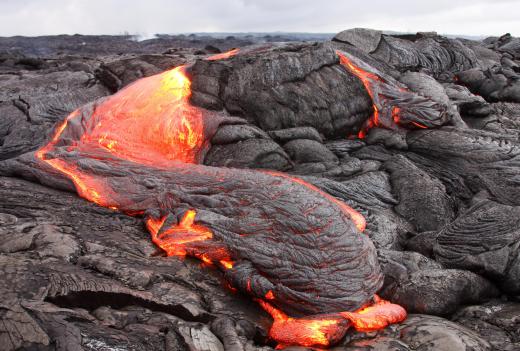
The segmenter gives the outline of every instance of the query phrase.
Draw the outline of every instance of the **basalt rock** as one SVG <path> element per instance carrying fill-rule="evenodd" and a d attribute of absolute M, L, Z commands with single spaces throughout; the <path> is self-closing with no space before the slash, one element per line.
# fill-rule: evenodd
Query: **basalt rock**
<path fill-rule="evenodd" d="M 262 168 L 280 170 L 284 170 L 290 167 L 290 161 L 289 157 L 283 149 L 276 143 L 269 139 L 249 139 L 223 145 L 214 145 L 205 157 L 205 164 L 210 166 L 242 168 Z"/>
<path fill-rule="evenodd" d="M 322 144 L 314 140 L 304 139 L 297 139 L 288 142 L 283 146 L 285 150 L 291 158 L 293 160 L 298 163 L 317 162 L 338 162 L 337 156 Z"/>
<path fill-rule="evenodd" d="M 484 338 L 465 327 L 438 317 L 422 315 L 411 315 L 408 319 L 399 329 L 402 336 L 401 340 L 408 344 L 413 349 L 427 349 L 443 351 L 491 351 L 491 346 Z"/>
<path fill-rule="evenodd" d="M 450 74 L 473 68 L 477 65 L 477 58 L 475 52 L 463 45 L 460 41 L 437 36 L 419 35 L 404 39 L 387 35 L 383 35 L 376 49 L 371 54 L 380 60 L 390 64 L 402 72 L 423 70 L 436 77 Z"/>
<path fill-rule="evenodd" d="M 55 123 L 77 108 L 91 101 L 108 94 L 108 90 L 96 81 L 93 74 L 80 71 L 71 71 L 67 69 L 63 71 L 54 71 L 37 74 L 27 72 L 20 75 L 6 75 L 0 82 L 0 160 L 10 158 L 40 147 L 45 140 L 47 133 Z"/>
<path fill-rule="evenodd" d="M 277 38 L 235 38 L 210 40 L 199 36 L 169 36 L 138 42 L 122 38 L 82 37 L 0 38 L 0 48 L 15 48 L 0 54 L 0 227 L 1 296 L 0 349 L 13 349 L 254 350 L 270 350 L 277 345 L 268 336 L 271 321 L 251 297 L 267 301 L 295 317 L 355 310 L 372 300 L 374 293 L 406 307 L 408 311 L 446 316 L 411 315 L 405 323 L 367 334 L 351 329 L 338 342 L 337 350 L 518 350 L 518 306 L 514 301 L 519 292 L 520 260 L 518 244 L 519 106 L 516 92 L 519 70 L 518 39 L 508 35 L 479 41 L 446 39 L 433 33 L 390 35 L 378 31 L 354 29 L 339 33 L 331 43 L 272 43 Z M 193 164 L 177 164 L 158 170 L 157 164 L 141 165 L 98 151 L 74 149 L 105 99 L 81 108 L 56 145 L 40 159 L 33 152 L 54 137 L 55 124 L 85 104 L 137 83 L 140 79 L 189 61 L 188 75 L 192 82 L 190 102 L 202 111 L 204 140 Z M 196 257 L 167 257 L 152 243 L 140 217 L 149 225 L 163 221 L 157 237 L 175 236 L 176 230 L 209 229 L 213 238 L 181 246 Z M 79 191 L 68 176 L 48 164 L 57 159 L 78 167 L 82 175 L 99 181 L 83 191 L 102 188 L 111 205 L 133 216 L 85 201 L 72 193 Z M 344 204 L 356 210 L 367 220 L 364 233 L 359 232 Z"/>
<path fill-rule="evenodd" d="M 155 74 L 182 64 L 186 63 L 186 58 L 175 55 L 141 55 L 136 57 L 120 58 L 113 61 L 101 64 L 95 73 L 97 78 L 112 92 L 114 92 L 133 82 L 138 79 Z"/>
<path fill-rule="evenodd" d="M 343 43 L 347 43 L 352 45 L 358 48 L 367 54 L 373 52 L 378 46 L 382 35 L 382 31 L 375 30 L 362 28 L 355 28 L 353 29 L 349 29 L 336 34 L 332 40 Z"/>
<path fill-rule="evenodd" d="M 421 163 L 423 167 L 427 167 L 445 183 L 450 193 L 455 195 L 476 193 L 483 190 L 488 191 L 495 200 L 503 204 L 518 205 L 520 197 L 519 189 L 514 180 L 518 176 L 519 167 L 518 162 L 520 149 L 515 136 L 484 131 L 445 127 L 437 130 L 410 132 L 407 136 L 408 150 L 421 156 L 423 158 L 412 158 L 414 162 Z"/>
<path fill-rule="evenodd" d="M 217 61 L 197 61 L 191 69 L 192 80 L 192 103 L 202 107 L 219 110 L 225 108 L 230 114 L 240 116 L 267 131 L 298 127 L 309 126 L 328 136 L 338 136 L 356 132 L 364 121 L 369 117 L 372 107 L 370 97 L 359 80 L 340 65 L 338 57 L 332 48 L 323 44 L 285 44 L 249 49 L 227 60 Z"/>
<path fill-rule="evenodd" d="M 323 140 L 321 136 L 317 130 L 311 127 L 297 127 L 291 128 L 271 131 L 269 134 L 271 138 L 280 143 L 285 143 L 297 139 L 302 139 L 313 140 L 321 143 Z"/>
<path fill-rule="evenodd" d="M 397 190 L 398 203 L 394 210 L 415 225 L 418 232 L 427 231 L 438 230 L 451 221 L 454 216 L 454 205 L 441 181 L 431 176 L 417 167 L 410 161 L 401 155 L 392 158 L 385 163 L 384 168 L 391 173 L 391 180 L 393 188 Z M 418 192 L 416 189 L 422 189 Z"/>
<path fill-rule="evenodd" d="M 520 69 L 515 69 L 508 67 L 501 66 L 483 71 L 479 69 L 475 69 L 459 72 L 457 75 L 458 81 L 469 88 L 474 93 L 480 95 L 490 102 L 504 101 L 505 102 L 520 102 L 520 85 L 519 81 L 520 75 L 519 73 Z"/>
<path fill-rule="evenodd" d="M 352 338 L 344 346 L 336 348 L 339 350 L 347 350 L 358 351 L 362 350 L 393 351 L 426 350 L 455 351 L 491 351 L 496 344 L 489 341 L 470 326 L 469 328 L 462 325 L 443 318 L 420 314 L 413 314 L 402 324 L 389 330 L 383 332 L 363 334 L 357 337 L 349 335 Z M 498 345 L 508 345 L 507 341 Z"/>
<path fill-rule="evenodd" d="M 482 305 L 470 306 L 464 308 L 459 311 L 453 316 L 452 320 L 463 325 L 481 335 L 497 350 L 516 350 L 520 345 L 519 325 L 520 323 L 519 314 L 520 308 L 519 303 L 499 301 L 495 300 Z"/>
<path fill-rule="evenodd" d="M 499 293 L 498 289 L 490 282 L 477 274 L 465 270 L 447 269 L 425 269 L 423 270 L 418 270 L 409 274 L 406 279 L 400 279 L 386 287 L 384 291 L 383 296 L 404 306 L 409 311 L 413 313 L 422 313 L 443 316 L 451 314 L 457 310 L 456 306 L 483 303 L 494 297 L 497 297 Z"/>
<path fill-rule="evenodd" d="M 519 265 L 518 249 L 520 234 L 520 227 L 519 220 L 520 208 L 500 204 L 490 201 L 482 200 L 474 205 L 450 224 L 444 228 L 436 238 L 436 243 L 433 249 L 436 259 L 447 267 L 467 269 L 486 276 L 494 280 L 508 292 L 515 294 L 520 293 L 519 276 L 520 269 Z"/>

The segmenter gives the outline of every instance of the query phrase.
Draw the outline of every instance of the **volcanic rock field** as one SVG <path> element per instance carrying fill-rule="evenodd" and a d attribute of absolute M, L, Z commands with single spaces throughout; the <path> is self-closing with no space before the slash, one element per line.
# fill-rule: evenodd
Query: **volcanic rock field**
<path fill-rule="evenodd" d="M 127 36 L 65 36 L 0 38 L 0 350 L 187 350 L 194 351 L 321 350 L 520 351 L 520 39 L 507 34 L 478 41 L 443 37 L 432 32 L 400 35 L 360 28 L 346 30 L 325 41 L 305 41 L 293 35 L 214 38 L 198 35 L 165 36 L 138 42 Z"/>

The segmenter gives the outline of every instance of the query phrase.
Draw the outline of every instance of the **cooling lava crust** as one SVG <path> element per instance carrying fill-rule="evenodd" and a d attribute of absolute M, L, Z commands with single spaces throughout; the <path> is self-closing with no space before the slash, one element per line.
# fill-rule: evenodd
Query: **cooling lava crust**
<path fill-rule="evenodd" d="M 33 160 L 33 176 L 48 185 L 61 187 L 71 180 L 80 196 L 98 204 L 130 215 L 143 217 L 154 242 L 171 256 L 194 256 L 221 269 L 232 286 L 252 296 L 275 319 L 269 335 L 282 345 L 329 346 L 340 340 L 349 326 L 365 331 L 378 329 L 403 320 L 406 316 L 404 309 L 381 299 L 375 295 L 383 281 L 374 245 L 363 232 L 365 225 L 364 218 L 348 206 L 301 179 L 277 172 L 211 167 L 200 164 L 208 147 L 208 142 L 219 126 L 233 120 L 228 114 L 193 106 L 190 102 L 191 89 L 185 66 L 181 66 L 161 74 L 142 79 L 111 96 L 92 103 L 73 112 L 58 126 L 50 142 L 31 156 Z M 342 64 L 353 64 L 343 55 Z M 396 110 L 388 107 L 388 113 L 395 116 Z M 231 57 L 235 52 L 216 59 Z"/>

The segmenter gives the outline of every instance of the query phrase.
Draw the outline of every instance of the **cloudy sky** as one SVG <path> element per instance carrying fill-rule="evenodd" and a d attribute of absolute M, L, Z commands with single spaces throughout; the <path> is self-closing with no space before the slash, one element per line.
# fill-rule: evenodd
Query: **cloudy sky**
<path fill-rule="evenodd" d="M 124 32 L 146 35 L 158 33 L 225 32 L 267 32 L 278 31 L 301 32 L 325 32 L 334 33 L 346 28 L 361 27 L 400 31 L 435 31 L 446 34 L 485 35 L 499 35 L 507 32 L 520 37 L 520 0 L 320 0 L 126 0 L 0 0 L 0 36 L 63 34 L 119 34 Z"/>

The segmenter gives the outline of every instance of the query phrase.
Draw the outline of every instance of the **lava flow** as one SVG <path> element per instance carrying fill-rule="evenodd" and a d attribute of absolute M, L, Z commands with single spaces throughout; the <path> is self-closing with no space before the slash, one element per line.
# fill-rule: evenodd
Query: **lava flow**
<path fill-rule="evenodd" d="M 207 58 L 206 59 L 206 60 L 213 61 L 226 59 L 235 56 L 241 50 L 237 48 L 221 53 L 210 56 Z"/>
<path fill-rule="evenodd" d="M 372 68 L 375 72 L 370 72 L 367 65 L 366 69 L 361 67 L 361 60 L 359 66 L 354 63 L 355 57 L 347 57 L 347 54 L 340 51 L 335 52 L 339 56 L 340 64 L 350 72 L 359 78 L 369 95 L 372 101 L 373 112 L 371 116 L 364 124 L 358 133 L 358 137 L 363 140 L 369 129 L 376 127 L 381 127 L 393 129 L 398 125 L 411 125 L 418 128 L 429 128 L 422 123 L 428 120 L 423 117 L 428 117 L 426 111 L 430 111 L 426 107 L 423 112 L 418 114 L 421 116 L 415 116 L 409 111 L 404 117 L 402 108 L 395 105 L 398 102 L 402 107 L 412 102 L 416 109 L 420 111 L 420 105 L 424 104 L 431 108 L 432 101 L 419 96 L 413 93 L 390 77 L 383 78 L 381 74 L 376 74 L 377 70 Z M 430 116 L 436 119 L 440 116 Z M 445 113 L 442 110 L 441 115 Z"/>
<path fill-rule="evenodd" d="M 352 252 L 348 255 L 359 255 L 372 265 L 377 264 L 375 250 L 369 240 L 359 235 L 365 228 L 365 219 L 349 206 L 300 179 L 280 173 L 237 170 L 234 177 L 228 176 L 241 195 L 240 204 L 250 204 L 258 200 L 259 212 L 257 218 L 264 218 L 269 210 L 263 202 L 268 200 L 282 204 L 286 196 L 279 196 L 290 184 L 292 191 L 315 200 L 302 218 L 315 226 L 306 237 L 298 220 L 291 219 L 285 228 L 283 221 L 273 220 L 269 227 L 261 223 L 248 222 L 250 214 L 237 205 L 230 209 L 224 208 L 220 214 L 208 217 L 221 222 L 214 227 L 201 223 L 197 209 L 184 207 L 176 215 L 173 209 L 180 201 L 173 191 L 184 191 L 183 184 L 173 184 L 170 192 L 159 192 L 154 182 L 150 180 L 142 184 L 126 177 L 118 177 L 117 167 L 133 167 L 135 174 L 145 174 L 144 169 L 153 169 L 149 178 L 176 175 L 193 189 L 193 203 L 218 202 L 218 197 L 231 192 L 222 185 L 224 178 L 218 169 L 196 165 L 206 142 L 205 126 L 202 109 L 190 105 L 190 81 L 185 72 L 185 67 L 181 66 L 158 75 L 141 79 L 112 96 L 70 114 L 58 128 L 49 143 L 36 152 L 36 157 L 45 164 L 69 178 L 74 184 L 79 195 L 99 205 L 122 211 L 130 215 L 146 215 L 146 225 L 154 243 L 160 247 L 170 256 L 192 256 L 228 272 L 237 289 L 250 293 L 273 318 L 274 322 L 269 335 L 281 345 L 329 346 L 340 340 L 350 326 L 363 331 L 378 329 L 406 319 L 406 312 L 401 307 L 374 297 L 373 302 L 353 312 L 345 311 L 296 318 L 290 317 L 278 307 L 287 305 L 299 298 L 311 302 L 300 308 L 327 308 L 320 305 L 312 306 L 312 301 L 321 299 L 312 281 L 306 287 L 301 284 L 283 286 L 284 281 L 277 275 L 270 281 L 266 272 L 248 270 L 236 263 L 252 254 L 245 245 L 270 233 L 295 233 L 296 247 L 303 249 L 300 241 L 306 238 L 320 248 L 326 244 L 335 249 L 351 245 L 362 247 L 364 252 Z M 365 274 L 373 280 L 359 282 L 371 295 L 358 294 L 364 303 L 380 287 L 381 277 L 378 268 Z M 189 183 L 200 178 L 215 187 L 214 199 L 202 201 L 196 183 Z M 247 190 L 257 185 L 257 181 L 268 181 L 273 190 L 263 197 L 258 197 L 257 191 Z M 329 254 L 318 252 L 314 255 L 325 261 L 311 270 L 317 272 L 328 269 Z M 238 283 L 244 273 L 256 275 L 254 281 L 249 277 L 243 287 Z M 208 58 L 212 60 L 226 58 L 236 54 L 239 50 Z M 278 268 L 275 264 L 262 262 L 258 263 L 264 270 Z M 160 196 L 164 200 L 158 207 L 154 199 L 147 199 L 147 195 Z M 351 269 L 359 280 L 363 269 L 355 265 Z M 304 265 L 283 267 L 283 273 L 292 276 L 291 270 Z M 336 236 L 342 239 L 340 243 L 319 242 Z M 98 174 L 114 175 L 119 183 L 114 183 Z M 337 304 L 357 303 L 355 298 L 332 302 Z M 334 215 L 325 219 L 322 211 L 325 206 Z M 236 236 L 227 226 L 230 222 L 238 227 Z M 255 230 L 263 225 L 266 232 L 257 235 Z M 234 223 L 229 219 L 234 213 L 240 218 Z M 343 282 L 344 276 L 332 278 L 333 282 Z M 82 157 L 94 163 L 78 162 Z M 151 207 L 156 211 L 152 216 L 147 210 Z M 278 245 L 277 241 L 271 238 L 269 242 L 273 245 Z M 234 179 L 241 173 L 243 182 Z M 350 265 L 352 260 L 347 260 L 343 267 Z M 150 193 L 137 193 L 140 188 Z M 302 215 L 296 206 L 294 213 Z M 282 242 L 281 249 L 290 243 Z M 333 268 L 331 274 L 338 274 Z"/>
<path fill-rule="evenodd" d="M 272 317 L 274 321 L 269 332 L 270 337 L 279 343 L 278 348 L 296 344 L 308 347 L 328 347 L 340 340 L 351 325 L 358 331 L 363 332 L 368 332 L 378 330 L 383 328 L 390 324 L 397 323 L 405 319 L 407 315 L 406 311 L 400 306 L 381 299 L 378 295 L 374 295 L 374 300 L 372 304 L 355 312 L 343 312 L 311 316 L 300 318 L 292 318 L 263 300 L 257 300 L 260 304 Z"/>

